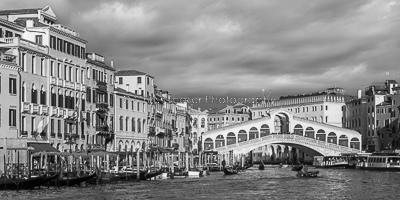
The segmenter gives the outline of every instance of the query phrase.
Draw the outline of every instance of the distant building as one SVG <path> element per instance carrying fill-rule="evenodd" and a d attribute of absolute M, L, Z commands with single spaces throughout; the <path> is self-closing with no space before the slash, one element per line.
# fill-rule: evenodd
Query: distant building
<path fill-rule="evenodd" d="M 391 149 L 399 147 L 399 131 L 398 118 L 399 108 L 395 105 L 400 104 L 400 97 L 397 92 L 399 87 L 396 81 L 392 80 L 387 80 L 386 82 L 374 83 L 365 88 L 365 96 L 362 96 L 362 91 L 358 89 L 358 95 L 356 99 L 346 102 L 345 106 L 343 106 L 343 127 L 355 130 L 361 133 L 362 137 L 362 150 L 373 152 L 377 150 Z"/>
<path fill-rule="evenodd" d="M 228 105 L 221 109 L 208 110 L 208 130 L 212 130 L 218 128 L 235 124 L 250 120 L 251 116 L 250 107 L 246 105 L 241 103 L 238 103 L 234 105 Z"/>

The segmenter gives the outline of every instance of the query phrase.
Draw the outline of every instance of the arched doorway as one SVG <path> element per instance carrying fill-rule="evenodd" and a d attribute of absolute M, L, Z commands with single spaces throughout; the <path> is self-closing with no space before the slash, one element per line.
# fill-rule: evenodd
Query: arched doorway
<path fill-rule="evenodd" d="M 324 130 L 320 129 L 317 131 L 316 138 L 316 139 L 322 141 L 326 141 L 326 135 Z"/>
<path fill-rule="evenodd" d="M 261 127 L 260 132 L 260 137 L 262 137 L 270 135 L 270 129 L 268 125 L 267 124 L 263 124 Z"/>
<path fill-rule="evenodd" d="M 337 143 L 337 137 L 335 133 L 334 132 L 330 132 L 328 135 L 328 143 L 338 144 Z"/>
<path fill-rule="evenodd" d="M 219 135 L 216 137 L 215 144 L 215 148 L 219 148 L 220 147 L 225 146 L 225 140 L 223 136 L 224 135 Z"/>
<path fill-rule="evenodd" d="M 315 132 L 313 128 L 311 127 L 307 127 L 305 133 L 304 137 L 313 138 L 314 138 L 314 134 Z"/>
<path fill-rule="evenodd" d="M 249 132 L 249 140 L 255 139 L 258 138 L 258 132 L 257 128 L 253 127 L 252 127 Z"/>
<path fill-rule="evenodd" d="M 294 130 L 294 134 L 297 135 L 303 136 L 303 128 L 300 124 L 296 124 L 298 125 L 295 125 Z"/>
<path fill-rule="evenodd" d="M 229 132 L 227 135 L 227 145 L 235 144 L 236 142 L 236 137 L 234 133 L 233 132 Z"/>
<path fill-rule="evenodd" d="M 350 148 L 352 148 L 360 150 L 360 143 L 359 139 L 354 137 L 354 138 L 351 139 L 350 144 Z"/>
<path fill-rule="evenodd" d="M 241 142 L 247 141 L 247 132 L 244 130 L 240 130 L 238 134 L 238 140 L 239 144 Z"/>
<path fill-rule="evenodd" d="M 206 140 L 205 138 L 204 145 L 204 149 L 206 150 L 210 150 L 214 149 L 214 144 L 212 139 L 211 138 L 207 138 Z"/>
<path fill-rule="evenodd" d="M 348 137 L 345 135 L 341 135 L 339 138 L 339 145 L 348 147 L 349 143 Z"/>

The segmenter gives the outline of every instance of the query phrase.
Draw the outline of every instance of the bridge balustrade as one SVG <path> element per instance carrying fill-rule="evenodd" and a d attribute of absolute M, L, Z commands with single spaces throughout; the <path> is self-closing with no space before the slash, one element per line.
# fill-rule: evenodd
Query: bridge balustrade
<path fill-rule="evenodd" d="M 327 149 L 332 151 L 347 152 L 357 153 L 360 151 L 357 149 L 355 149 L 340 145 L 318 140 L 311 138 L 306 137 L 292 134 L 291 135 L 283 134 L 279 134 L 275 135 L 270 135 L 263 137 L 258 138 L 230 145 L 214 149 L 220 151 L 222 151 L 230 149 L 234 149 L 242 147 L 252 146 L 256 146 L 266 140 L 273 140 L 270 142 L 291 142 L 295 141 L 299 143 L 311 146 L 315 146 L 320 148 Z"/>

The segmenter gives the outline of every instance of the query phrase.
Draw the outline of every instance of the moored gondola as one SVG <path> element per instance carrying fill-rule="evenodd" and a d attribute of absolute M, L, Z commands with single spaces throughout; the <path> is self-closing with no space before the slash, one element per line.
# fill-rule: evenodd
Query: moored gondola
<path fill-rule="evenodd" d="M 67 178 L 66 180 L 65 178 L 58 180 L 53 180 L 48 183 L 51 186 L 73 186 L 79 184 L 95 177 L 96 177 L 96 173 L 93 173 L 89 175 L 85 175 L 80 177 Z"/>
<path fill-rule="evenodd" d="M 238 174 L 238 171 L 236 170 L 224 168 L 224 175 L 233 175 Z"/>
<path fill-rule="evenodd" d="M 265 168 L 264 164 L 260 164 L 259 166 L 259 170 L 264 170 Z"/>
<path fill-rule="evenodd" d="M 0 190 L 9 190 L 28 189 L 33 189 L 34 187 L 39 186 L 38 183 L 39 182 L 40 182 L 47 177 L 45 176 L 38 176 L 40 177 L 36 177 L 27 179 L 0 179 Z"/>

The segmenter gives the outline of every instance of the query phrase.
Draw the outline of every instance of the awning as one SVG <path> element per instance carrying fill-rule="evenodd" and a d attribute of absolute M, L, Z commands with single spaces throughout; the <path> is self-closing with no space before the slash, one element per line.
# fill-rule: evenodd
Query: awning
<path fill-rule="evenodd" d="M 28 146 L 35 148 L 34 149 L 33 151 L 32 149 L 32 153 L 41 152 L 60 152 L 60 151 L 50 145 L 51 144 L 45 143 L 28 143 Z"/>

